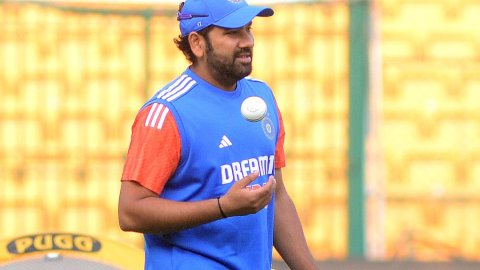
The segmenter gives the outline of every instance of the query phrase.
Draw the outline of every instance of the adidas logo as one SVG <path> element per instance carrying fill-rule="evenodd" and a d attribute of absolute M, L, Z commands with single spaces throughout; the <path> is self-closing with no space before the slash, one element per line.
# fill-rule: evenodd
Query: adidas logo
<path fill-rule="evenodd" d="M 232 143 L 231 142 L 225 134 L 222 138 L 220 143 L 218 147 L 220 148 L 224 148 L 230 146 L 232 146 Z"/>

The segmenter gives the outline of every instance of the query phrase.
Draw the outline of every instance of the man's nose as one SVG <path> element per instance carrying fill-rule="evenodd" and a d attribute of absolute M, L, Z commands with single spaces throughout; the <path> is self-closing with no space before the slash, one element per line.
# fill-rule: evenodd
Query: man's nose
<path fill-rule="evenodd" d="M 241 33 L 241 38 L 239 46 L 243 48 L 252 48 L 254 45 L 254 39 L 253 35 L 250 31 L 244 30 L 242 30 Z"/>

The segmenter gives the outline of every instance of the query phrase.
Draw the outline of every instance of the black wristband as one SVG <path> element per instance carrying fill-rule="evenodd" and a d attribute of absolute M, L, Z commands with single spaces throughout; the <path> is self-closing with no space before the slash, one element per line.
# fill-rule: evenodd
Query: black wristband
<path fill-rule="evenodd" d="M 219 197 L 218 195 L 217 200 L 218 207 L 223 218 L 227 218 L 227 216 L 224 212 L 221 206 L 220 201 L 220 195 Z"/>

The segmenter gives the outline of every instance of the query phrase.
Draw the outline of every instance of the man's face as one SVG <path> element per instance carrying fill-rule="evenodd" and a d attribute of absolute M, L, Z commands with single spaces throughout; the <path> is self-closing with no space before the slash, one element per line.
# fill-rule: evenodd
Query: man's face
<path fill-rule="evenodd" d="M 252 33 L 250 32 L 251 26 L 251 22 L 244 27 L 235 29 L 227 29 L 216 27 L 210 31 L 206 39 L 206 56 L 207 68 L 212 76 L 218 81 L 223 84 L 234 84 L 239 80 L 249 75 L 252 71 L 253 47 L 254 43 Z"/>

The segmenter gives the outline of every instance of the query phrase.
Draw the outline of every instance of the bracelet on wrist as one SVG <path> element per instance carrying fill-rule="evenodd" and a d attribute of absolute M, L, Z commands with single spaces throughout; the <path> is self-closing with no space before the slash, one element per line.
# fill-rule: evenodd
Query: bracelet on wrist
<path fill-rule="evenodd" d="M 224 212 L 221 206 L 220 201 L 220 196 L 218 196 L 217 199 L 218 208 L 219 208 L 221 215 L 223 218 L 227 218 L 227 216 Z"/>

